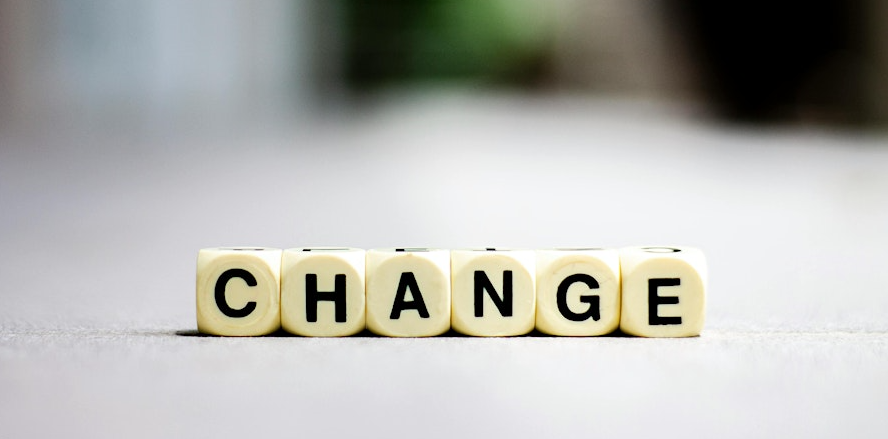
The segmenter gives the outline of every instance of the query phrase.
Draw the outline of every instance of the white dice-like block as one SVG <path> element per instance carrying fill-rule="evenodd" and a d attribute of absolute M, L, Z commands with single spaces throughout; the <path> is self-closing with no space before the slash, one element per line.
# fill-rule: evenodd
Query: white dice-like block
<path fill-rule="evenodd" d="M 619 252 L 614 249 L 557 249 L 537 251 L 537 292 L 536 328 L 546 334 L 562 336 L 591 336 L 607 334 L 617 329 L 620 325 L 621 295 L 620 263 Z"/>
<path fill-rule="evenodd" d="M 280 329 L 280 268 L 282 251 L 280 249 L 233 247 L 200 249 L 197 264 L 196 299 L 198 331 L 205 334 L 229 336 L 256 336 L 268 334 Z"/>
<path fill-rule="evenodd" d="M 322 248 L 297 248 L 284 250 L 281 265 L 281 318 L 283 329 L 292 333 L 305 336 L 334 337 L 353 335 L 365 329 L 365 251 L 361 249 L 324 247 Z"/>
<path fill-rule="evenodd" d="M 425 337 L 443 334 L 451 328 L 451 298 L 450 251 L 444 250 L 413 248 L 368 250 L 366 258 L 367 276 L 366 290 L 367 298 L 367 328 L 376 334 L 393 337 Z"/>
<path fill-rule="evenodd" d="M 478 250 L 452 250 L 451 256 L 452 298 L 452 326 L 454 330 L 467 335 L 480 336 L 513 336 L 526 334 L 534 328 L 536 300 L 535 293 L 535 253 L 531 251 L 487 248 Z"/>
<path fill-rule="evenodd" d="M 633 247 L 620 250 L 622 279 L 622 312 L 620 328 L 626 334 L 647 337 L 687 337 L 700 335 L 704 324 L 707 276 L 705 255 L 698 249 L 687 247 Z"/>

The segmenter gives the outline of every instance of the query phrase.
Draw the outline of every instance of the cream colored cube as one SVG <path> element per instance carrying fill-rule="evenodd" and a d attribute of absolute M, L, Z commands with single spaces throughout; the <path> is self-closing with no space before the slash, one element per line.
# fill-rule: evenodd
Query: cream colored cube
<path fill-rule="evenodd" d="M 705 255 L 698 249 L 687 247 L 633 247 L 621 249 L 622 293 L 622 312 L 620 329 L 627 334 L 648 337 L 687 337 L 699 335 L 704 327 L 707 273 Z"/>
<path fill-rule="evenodd" d="M 620 264 L 619 252 L 614 249 L 557 249 L 537 251 L 537 294 L 536 328 L 545 334 L 564 336 L 591 336 L 607 334 L 617 329 L 620 323 L 621 293 Z"/>
<path fill-rule="evenodd" d="M 234 336 L 256 336 L 268 334 L 280 329 L 280 267 L 282 250 L 278 249 L 233 247 L 200 249 L 197 264 L 196 301 L 198 330 L 202 333 L 215 335 Z"/>
<path fill-rule="evenodd" d="M 533 251 L 496 249 L 489 248 L 477 250 L 452 250 L 451 256 L 452 300 L 452 326 L 454 330 L 464 334 L 476 336 L 512 336 L 526 334 L 533 329 L 535 322 L 535 255 Z"/>
<path fill-rule="evenodd" d="M 305 336 L 337 337 L 352 335 L 362 331 L 365 327 L 365 251 L 361 249 L 349 248 L 317 247 L 319 248 L 296 248 L 283 250 L 281 267 L 281 319 L 283 328 L 288 332 Z"/>
<path fill-rule="evenodd" d="M 450 252 L 445 250 L 410 248 L 368 250 L 366 258 L 367 276 L 366 288 L 367 302 L 367 328 L 377 334 L 393 337 L 425 337 L 443 334 L 451 328 L 451 297 Z"/>

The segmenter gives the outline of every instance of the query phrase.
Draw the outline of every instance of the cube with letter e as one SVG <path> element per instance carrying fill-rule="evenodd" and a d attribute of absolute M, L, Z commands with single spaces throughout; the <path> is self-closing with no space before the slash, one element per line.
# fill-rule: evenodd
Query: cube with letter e
<path fill-rule="evenodd" d="M 706 261 L 703 253 L 694 247 L 634 247 L 621 249 L 622 301 L 621 330 L 627 334 L 646 337 L 687 337 L 700 335 L 704 324 L 706 291 Z"/>

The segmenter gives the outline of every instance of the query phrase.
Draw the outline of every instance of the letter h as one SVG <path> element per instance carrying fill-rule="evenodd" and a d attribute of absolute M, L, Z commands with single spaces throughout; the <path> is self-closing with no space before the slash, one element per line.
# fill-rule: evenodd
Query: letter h
<path fill-rule="evenodd" d="M 317 291 L 317 274 L 306 274 L 306 316 L 308 322 L 318 322 L 317 311 L 319 301 L 333 301 L 335 305 L 335 322 L 339 323 L 346 322 L 346 274 L 335 274 L 335 287 L 334 291 Z"/>

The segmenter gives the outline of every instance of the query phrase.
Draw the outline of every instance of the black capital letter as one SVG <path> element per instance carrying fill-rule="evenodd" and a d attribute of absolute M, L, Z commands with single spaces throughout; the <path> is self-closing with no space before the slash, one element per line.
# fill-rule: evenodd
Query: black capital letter
<path fill-rule="evenodd" d="M 475 317 L 483 317 L 483 291 L 487 290 L 491 299 L 501 315 L 504 317 L 511 317 L 513 314 L 513 304 L 512 271 L 506 269 L 503 273 L 503 297 L 501 298 L 497 295 L 493 286 L 484 271 L 478 270 L 474 272 L 474 295 Z"/>
<path fill-rule="evenodd" d="M 649 286 L 649 302 L 648 306 L 649 310 L 649 325 L 677 325 L 682 323 L 681 317 L 662 317 L 658 315 L 658 306 L 662 304 L 679 304 L 679 297 L 675 296 L 659 296 L 657 290 L 659 287 L 680 286 L 680 278 L 658 278 L 648 280 Z"/>
<path fill-rule="evenodd" d="M 390 319 L 399 319 L 402 311 L 409 309 L 416 309 L 421 318 L 429 318 L 430 316 L 414 275 L 412 272 L 402 272 L 393 305 L 392 311 L 390 315 Z M 413 300 L 409 302 L 405 301 L 406 294 L 408 287 L 413 295 Z"/>
<path fill-rule="evenodd" d="M 339 323 L 346 322 L 346 274 L 336 274 L 334 278 L 335 280 L 335 289 L 331 292 L 328 291 L 322 292 L 317 291 L 317 274 L 306 274 L 306 314 L 308 322 L 318 322 L 317 309 L 318 301 L 333 301 L 335 305 L 335 322 Z"/>
<path fill-rule="evenodd" d="M 562 315 L 567 319 L 576 322 L 584 321 L 591 317 L 595 321 L 600 320 L 600 297 L 597 295 L 592 295 L 580 296 L 580 301 L 590 305 L 586 311 L 578 314 L 571 311 L 567 304 L 567 293 L 570 286 L 574 283 L 580 282 L 585 284 L 591 289 L 599 289 L 599 284 L 591 275 L 580 273 L 567 276 L 559 285 L 557 290 L 556 299 L 558 308 Z"/>
<path fill-rule="evenodd" d="M 228 281 L 235 277 L 243 279 L 248 286 L 253 287 L 257 286 L 257 281 L 251 273 L 243 269 L 230 269 L 222 273 L 222 274 L 217 280 L 215 287 L 215 297 L 216 305 L 224 315 L 234 318 L 242 318 L 247 316 L 255 310 L 256 306 L 256 302 L 252 301 L 246 303 L 244 307 L 240 309 L 234 309 L 230 307 L 226 300 L 225 293 L 225 288 Z"/>

